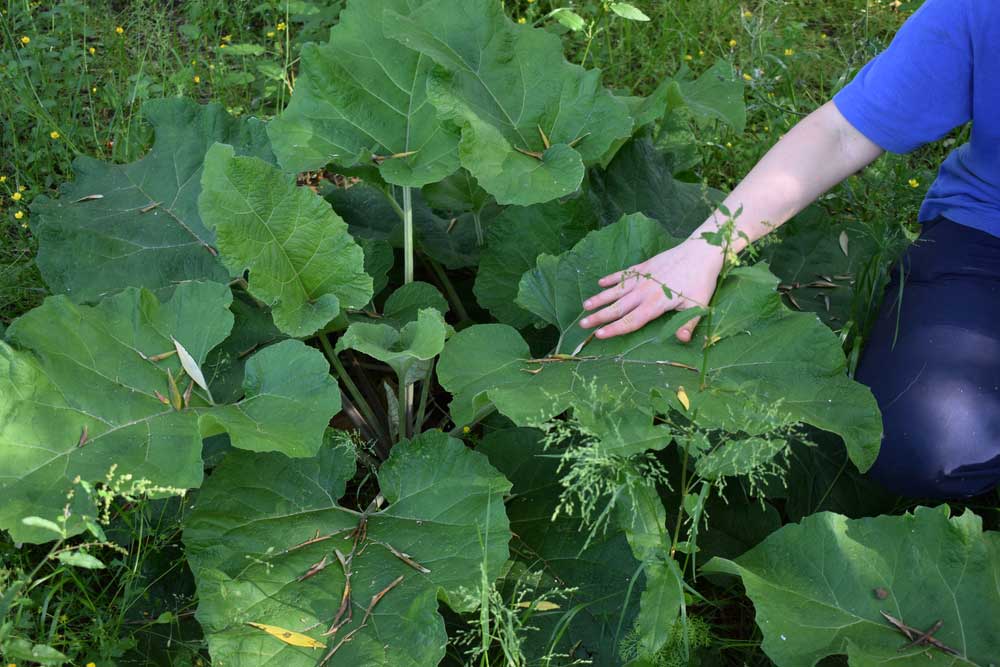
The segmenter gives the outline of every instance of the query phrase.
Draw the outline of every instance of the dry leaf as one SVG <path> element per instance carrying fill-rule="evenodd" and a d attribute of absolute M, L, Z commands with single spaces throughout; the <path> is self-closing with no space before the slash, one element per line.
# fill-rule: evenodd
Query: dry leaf
<path fill-rule="evenodd" d="M 518 608 L 530 608 L 533 606 L 536 611 L 551 611 L 561 609 L 560 605 L 552 602 L 543 600 L 536 603 L 529 601 L 518 602 L 515 606 Z"/>
<path fill-rule="evenodd" d="M 676 393 L 677 398 L 685 410 L 690 410 L 690 401 L 686 392 L 683 387 L 679 387 Z"/>
<path fill-rule="evenodd" d="M 849 255 L 848 251 L 849 247 L 849 238 L 846 231 L 842 231 L 839 237 L 839 245 L 845 256 Z"/>
<path fill-rule="evenodd" d="M 289 630 L 276 626 L 250 622 L 248 625 L 264 631 L 285 643 L 293 646 L 309 648 L 324 648 L 325 644 L 303 634 Z"/>
<path fill-rule="evenodd" d="M 182 366 L 186 374 L 200 387 L 207 392 L 209 391 L 208 385 L 198 364 L 189 352 L 174 338 L 172 339 Z"/>

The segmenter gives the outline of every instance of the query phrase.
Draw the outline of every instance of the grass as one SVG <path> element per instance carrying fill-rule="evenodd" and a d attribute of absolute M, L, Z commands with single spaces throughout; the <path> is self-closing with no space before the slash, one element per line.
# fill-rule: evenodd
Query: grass
<path fill-rule="evenodd" d="M 340 11 L 341 1 L 227 0 L 64 0 L 44 4 L 22 0 L 0 0 L 0 156 L 0 326 L 39 303 L 46 293 L 32 259 L 37 248 L 30 229 L 32 200 L 56 194 L 59 184 L 72 178 L 71 160 L 79 154 L 117 162 L 134 161 L 150 147 L 151 133 L 140 119 L 144 100 L 175 95 L 218 101 L 233 113 L 271 116 L 283 109 L 292 88 L 300 44 L 322 39 Z M 720 58 L 730 61 L 745 80 L 749 116 L 746 133 L 737 135 L 721 127 L 696 137 L 697 155 L 689 175 L 720 189 L 732 188 L 792 123 L 824 102 L 882 48 L 917 4 L 854 0 L 763 0 L 742 3 L 731 0 L 634 1 L 653 19 L 646 24 L 614 18 L 596 0 L 582 0 L 573 7 L 592 28 L 563 34 L 569 58 L 602 68 L 609 86 L 645 94 L 683 66 L 698 74 Z M 103 544 L 95 550 L 109 568 L 90 572 L 51 561 L 30 582 L 24 576 L 45 559 L 46 549 L 20 548 L 0 538 L 0 597 L 18 580 L 26 581 L 27 594 L 19 599 L 0 628 L 0 641 L 13 633 L 67 654 L 74 664 L 127 664 L 131 655 L 155 655 L 157 664 L 196 665 L 205 660 L 205 650 L 191 618 L 190 578 L 178 549 L 181 502 L 120 504 Z M 946 141 L 905 156 L 887 156 L 820 199 L 831 218 L 864 220 L 881 250 L 865 271 L 866 280 L 845 338 L 863 340 L 865 324 L 877 306 L 892 261 L 910 239 L 921 197 L 950 146 Z M 530 23 L 552 23 L 544 18 L 562 4 L 545 0 L 505 2 L 509 13 Z M 159 587 L 167 578 L 180 582 L 177 599 Z M 962 140 L 961 130 L 948 141 Z"/>

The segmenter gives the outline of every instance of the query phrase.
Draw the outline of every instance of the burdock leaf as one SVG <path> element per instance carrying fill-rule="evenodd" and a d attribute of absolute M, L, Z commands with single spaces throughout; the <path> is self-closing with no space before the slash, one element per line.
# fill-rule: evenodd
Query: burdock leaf
<path fill-rule="evenodd" d="M 599 290 L 597 278 L 640 262 L 671 245 L 656 223 L 637 215 L 591 234 L 559 257 L 541 256 L 536 269 L 524 276 L 518 302 L 557 328 L 561 338 L 552 358 L 533 361 L 529 347 L 517 331 L 505 325 L 477 325 L 461 331 L 448 342 L 438 365 L 438 378 L 454 396 L 450 411 L 456 423 L 464 424 L 490 402 L 518 425 L 538 425 L 572 407 L 589 406 L 597 399 L 614 401 L 626 416 L 664 411 L 680 386 L 685 387 L 692 411 L 710 428 L 744 429 L 747 413 L 757 403 L 777 410 L 792 422 L 803 422 L 840 435 L 858 468 L 865 471 L 875 459 L 881 437 L 881 419 L 871 391 L 847 378 L 845 360 L 837 337 L 811 314 L 791 312 L 782 306 L 774 278 L 763 265 L 735 269 L 714 298 L 710 332 L 706 317 L 695 333 L 695 341 L 714 340 L 710 354 L 704 356 L 701 343 L 680 344 L 672 334 L 693 315 L 689 311 L 664 318 L 632 334 L 605 340 L 592 339 L 577 356 L 572 354 L 588 334 L 577 324 L 583 313 L 582 301 Z M 703 384 L 701 368 L 707 357 Z"/>
<path fill-rule="evenodd" d="M 408 12 L 422 3 L 414 0 L 368 0 L 348 4 L 332 30 L 327 44 L 306 44 L 302 50 L 300 73 L 288 108 L 267 128 L 277 154 L 286 171 L 314 170 L 332 163 L 346 167 L 370 163 L 374 155 L 382 158 L 378 170 L 386 181 L 397 185 L 418 187 L 441 180 L 459 168 L 457 130 L 439 119 L 427 96 L 427 78 L 434 65 L 431 59 L 383 35 L 383 14 L 388 11 Z"/>
<path fill-rule="evenodd" d="M 249 269 L 249 292 L 271 307 L 276 326 L 286 334 L 298 337 L 311 335 L 338 315 L 342 309 L 362 308 L 372 297 L 372 279 L 364 271 L 364 253 L 348 233 L 347 225 L 330 207 L 324 199 L 307 188 L 296 187 L 294 180 L 260 159 L 234 156 L 233 147 L 217 144 L 206 155 L 199 206 L 206 225 L 216 230 L 223 261 L 235 276 Z"/>
<path fill-rule="evenodd" d="M 627 106 L 600 86 L 599 73 L 566 62 L 559 37 L 540 29 L 516 25 L 505 15 L 503 6 L 489 0 L 430 0 L 408 11 L 387 10 L 384 20 L 384 35 L 433 59 L 440 66 L 431 72 L 427 95 L 442 117 L 461 127 L 460 161 L 500 204 L 531 205 L 575 192 L 582 180 L 585 165 L 596 163 L 615 142 L 632 134 L 633 122 Z"/>
<path fill-rule="evenodd" d="M 176 377 L 184 373 L 177 354 L 157 362 L 148 357 L 171 347 L 175 338 L 201 367 L 209 351 L 226 338 L 232 325 L 231 292 L 224 284 L 183 283 L 164 304 L 148 291 L 129 288 L 91 307 L 78 305 L 63 297 L 52 297 L 13 323 L 0 346 L 0 460 L 5 461 L 0 478 L 0 525 L 19 541 L 47 541 L 54 537 L 47 531 L 21 524 L 21 516 L 58 517 L 69 502 L 68 534 L 80 533 L 96 514 L 95 500 L 74 482 L 111 483 L 108 472 L 125 491 L 146 480 L 163 494 L 198 486 L 202 479 L 202 438 L 226 431 L 235 447 L 300 456 L 316 453 L 329 420 L 340 408 L 340 392 L 321 353 L 293 340 L 268 348 L 248 359 L 243 400 L 233 405 L 211 406 L 198 389 L 179 410 L 163 404 L 156 394 L 168 392 L 168 373 Z"/>
<path fill-rule="evenodd" d="M 447 637 L 438 608 L 440 600 L 456 611 L 470 612 L 478 605 L 483 581 L 493 581 L 507 560 L 510 533 L 502 499 L 511 485 L 479 454 L 439 432 L 430 432 L 396 446 L 378 474 L 380 490 L 388 506 L 363 513 L 337 503 L 355 470 L 353 445 L 328 443 L 315 458 L 294 460 L 275 454 L 230 453 L 209 479 L 184 530 L 184 541 L 197 583 L 199 598 L 198 619 L 204 628 L 213 660 L 237 667 L 280 664 L 290 667 L 312 667 L 351 633 L 327 664 L 390 667 L 425 667 L 438 664 L 444 656 Z M 304 634 L 327 645 L 323 651 L 289 646 L 245 624 L 250 622 L 271 624 Z M 349 614 L 339 614 L 347 581 L 341 555 L 350 573 Z M 395 555 L 395 550 L 431 571 L 423 573 Z M 324 636 L 334 620 L 347 622 L 332 635 Z M 332 563 L 303 579 L 326 556 Z M 366 609 L 379 597 L 365 623 Z"/>
<path fill-rule="evenodd" d="M 527 207 L 509 207 L 490 225 L 486 247 L 482 253 L 474 289 L 479 304 L 486 308 L 501 322 L 520 328 L 541 320 L 516 303 L 521 276 L 535 266 L 538 256 L 544 253 L 557 253 L 579 241 L 589 231 L 596 227 L 597 220 L 586 198 L 581 197 L 565 203 L 553 202 Z"/>
<path fill-rule="evenodd" d="M 254 119 L 239 120 L 229 116 L 219 104 L 198 105 L 187 99 L 168 99 L 145 102 L 142 110 L 157 134 L 152 150 L 140 160 L 120 166 L 81 156 L 74 161 L 75 181 L 62 186 L 59 199 L 40 197 L 33 203 L 32 229 L 39 241 L 38 264 L 50 290 L 79 302 L 92 301 L 126 287 L 144 287 L 157 292 L 186 280 L 212 280 L 224 282 L 230 277 L 216 256 L 214 234 L 202 221 L 197 207 L 204 156 L 216 141 L 231 144 L 236 153 L 273 161 L 263 123 Z"/>
<path fill-rule="evenodd" d="M 962 515 L 950 518 L 947 505 L 936 508 L 918 507 L 910 514 L 849 520 L 841 515 L 825 512 L 805 517 L 800 524 L 786 525 L 753 549 L 734 560 L 715 558 L 702 569 L 739 575 L 756 609 L 756 621 L 764 636 L 762 648 L 777 667 L 811 665 L 830 655 L 847 655 L 850 666 L 923 666 L 932 655 L 934 665 L 991 665 L 1000 653 L 1000 639 L 996 619 L 1000 617 L 1000 599 L 996 587 L 1000 563 L 1000 533 L 983 531 L 981 519 L 967 508 Z M 959 654 L 953 657 L 925 644 L 902 650 L 908 639 L 885 620 L 883 612 L 922 632 L 940 619 L 944 625 L 932 636 Z"/>

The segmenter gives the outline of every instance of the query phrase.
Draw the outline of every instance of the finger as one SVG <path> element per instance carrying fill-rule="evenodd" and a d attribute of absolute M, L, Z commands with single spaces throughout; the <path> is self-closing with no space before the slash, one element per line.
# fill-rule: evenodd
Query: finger
<path fill-rule="evenodd" d="M 636 283 L 632 280 L 626 280 L 587 299 L 583 305 L 584 309 L 589 310 L 593 310 L 599 308 L 622 298 L 627 294 L 631 292 Z"/>
<path fill-rule="evenodd" d="M 663 311 L 657 308 L 655 309 L 649 306 L 644 306 L 635 309 L 613 323 L 601 328 L 596 331 L 596 338 L 605 339 L 633 332 L 639 329 L 656 317 L 660 315 Z"/>
<path fill-rule="evenodd" d="M 642 302 L 642 296 L 635 292 L 631 292 L 619 299 L 612 305 L 584 318 L 579 324 L 585 328 L 590 328 L 616 320 L 625 316 L 637 307 Z"/>
<path fill-rule="evenodd" d="M 624 270 L 616 272 L 602 278 L 598 281 L 600 286 L 605 287 L 609 287 L 621 282 L 629 277 L 634 277 L 637 272 L 637 266 L 633 266 Z"/>
<path fill-rule="evenodd" d="M 676 333 L 676 336 L 679 341 L 683 343 L 687 343 L 691 341 L 694 329 L 696 328 L 701 318 L 700 317 L 696 317 L 683 325 Z"/>

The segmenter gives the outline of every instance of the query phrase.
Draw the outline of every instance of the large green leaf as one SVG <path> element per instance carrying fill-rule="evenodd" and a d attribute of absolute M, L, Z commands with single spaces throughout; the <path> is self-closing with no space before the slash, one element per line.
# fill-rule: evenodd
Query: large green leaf
<path fill-rule="evenodd" d="M 426 56 L 404 47 L 383 35 L 383 13 L 391 10 L 407 13 L 422 6 L 422 0 L 364 0 L 350 3 L 331 32 L 328 44 L 307 44 L 302 49 L 300 73 L 288 108 L 267 129 L 283 167 L 289 171 L 314 170 L 333 163 L 347 167 L 370 163 L 373 156 L 412 155 L 384 160 L 379 168 L 382 179 L 398 185 L 419 187 L 442 179 L 458 169 L 458 134 L 454 126 L 441 121 L 427 98 L 427 79 L 434 62 Z"/>
<path fill-rule="evenodd" d="M 328 445 L 316 458 L 294 460 L 275 455 L 232 452 L 207 481 L 183 535 L 199 590 L 198 618 L 205 628 L 214 662 L 237 666 L 260 665 L 312 666 L 350 634 L 352 640 L 341 645 L 329 664 L 393 667 L 427 667 L 441 662 L 447 640 L 438 608 L 439 598 L 458 612 L 476 608 L 483 580 L 495 579 L 508 557 L 509 527 L 502 500 L 511 485 L 481 456 L 439 432 L 430 432 L 395 447 L 378 475 L 385 508 L 359 512 L 337 504 L 356 468 L 352 449 Z M 327 649 L 298 648 L 284 643 L 247 623 L 267 624 L 306 634 L 327 644 Z M 350 621 L 328 639 L 321 634 L 335 621 L 345 587 L 344 571 L 335 553 L 342 553 L 350 569 Z M 364 621 L 374 595 L 385 592 Z M 393 553 L 408 554 L 409 563 Z"/>
<path fill-rule="evenodd" d="M 685 109 L 697 120 L 701 122 L 716 120 L 726 123 L 737 133 L 742 133 L 746 124 L 746 106 L 744 102 L 744 85 L 736 73 L 731 63 L 719 59 L 697 79 L 692 76 L 687 67 L 683 65 L 677 76 L 667 82 L 652 97 L 656 99 L 665 94 L 668 110 L 672 111 L 679 108 Z"/>
<path fill-rule="evenodd" d="M 560 38 L 543 30 L 515 24 L 506 16 L 502 5 L 490 0 L 469 0 L 459 3 L 448 0 L 430 0 L 407 14 L 389 10 L 385 16 L 385 34 L 434 59 L 441 67 L 432 72 L 428 81 L 428 95 L 442 117 L 459 124 L 462 134 L 459 152 L 461 163 L 500 204 L 531 205 L 575 192 L 583 179 L 585 165 L 596 163 L 615 142 L 632 134 L 633 122 L 626 104 L 601 87 L 598 70 L 587 71 L 564 60 Z M 525 155 L 520 150 L 537 152 L 540 157 Z"/>
<path fill-rule="evenodd" d="M 54 536 L 20 524 L 25 515 L 59 516 L 77 477 L 84 482 L 105 481 L 111 467 L 126 489 L 132 487 L 123 476 L 181 489 L 200 485 L 202 437 L 226 431 L 235 447 L 260 451 L 279 451 L 291 456 L 310 456 L 317 451 L 329 419 L 340 409 L 340 393 L 321 354 L 297 341 L 286 341 L 257 352 L 247 362 L 242 401 L 229 405 L 211 405 L 203 391 L 194 386 L 189 407 L 164 405 L 155 393 L 171 398 L 168 370 L 184 392 L 188 384 L 177 355 L 158 361 L 150 357 L 174 350 L 175 338 L 199 366 L 210 350 L 226 338 L 232 325 L 231 293 L 223 284 L 185 283 L 178 287 L 169 301 L 162 304 L 148 291 L 129 288 L 93 307 L 76 305 L 65 297 L 50 297 L 44 304 L 15 321 L 7 331 L 7 343 L 0 342 L 0 457 L 5 463 L 0 482 L 0 525 L 20 541 L 48 540 Z M 70 533 L 82 529 L 82 515 L 95 516 L 94 500 L 78 488 L 71 500 Z"/>
<path fill-rule="evenodd" d="M 993 665 L 1000 654 L 1000 637 L 997 621 L 1000 616 L 1000 533 L 982 531 L 981 519 L 968 509 L 961 516 L 950 518 L 947 505 L 935 509 L 919 507 L 911 514 L 850 520 L 840 515 L 825 512 L 807 517 L 799 524 L 788 525 L 736 560 L 714 559 L 703 569 L 739 575 L 756 609 L 756 621 L 764 636 L 762 648 L 778 667 L 814 665 L 827 655 L 847 655 L 851 667 L 872 667 L 877 665 L 924 666 L 932 656 L 935 665 Z M 955 657 L 926 646 L 903 648 L 910 641 L 886 621 L 881 611 L 923 632 L 939 620 L 944 623 L 932 636 L 959 653 Z"/>
<path fill-rule="evenodd" d="M 763 256 L 769 263 L 773 272 L 781 279 L 786 296 L 786 302 L 798 309 L 815 313 L 832 327 L 841 329 L 850 317 L 855 294 L 854 289 L 855 276 L 865 267 L 875 251 L 875 243 L 870 230 L 862 223 L 852 222 L 837 224 L 823 208 L 815 205 L 808 208 L 779 229 L 775 236 L 780 242 L 764 247 Z"/>
<path fill-rule="evenodd" d="M 539 322 L 538 318 L 515 303 L 521 276 L 535 266 L 538 256 L 544 253 L 557 253 L 578 242 L 585 234 L 596 226 L 596 219 L 585 198 L 578 198 L 565 203 L 551 202 L 530 207 L 508 207 L 489 227 L 486 249 L 482 253 L 474 289 L 478 302 L 502 322 L 518 328 Z"/>
<path fill-rule="evenodd" d="M 722 192 L 699 184 L 682 182 L 673 178 L 674 166 L 672 157 L 657 150 L 648 136 L 641 136 L 626 143 L 606 168 L 589 172 L 590 194 L 604 225 L 616 222 L 625 214 L 641 213 L 660 222 L 668 234 L 681 238 L 687 237 L 708 217 L 714 206 L 723 200 Z"/>
<path fill-rule="evenodd" d="M 595 667 L 618 667 L 620 663 L 618 642 L 633 626 L 638 611 L 643 582 L 640 566 L 631 553 L 623 531 L 613 526 L 588 540 L 588 532 L 580 520 L 562 513 L 552 520 L 562 489 L 558 476 L 559 459 L 546 452 L 540 440 L 540 432 L 532 429 L 504 429 L 489 434 L 477 448 L 514 484 L 507 508 L 513 534 L 512 556 L 530 569 L 541 573 L 541 592 L 559 587 L 576 589 L 566 601 L 559 601 L 561 609 L 547 612 L 537 611 L 530 621 L 538 630 L 527 636 L 528 659 L 536 662 L 552 649 L 565 654 L 577 645 L 574 657 L 590 659 Z M 560 622 L 568 617 L 568 625 L 562 638 L 558 635 Z M 566 615 L 576 609 L 571 618 Z"/>
<path fill-rule="evenodd" d="M 157 133 L 151 153 L 135 163 L 123 165 L 108 164 L 82 155 L 73 162 L 77 180 L 62 187 L 59 199 L 38 198 L 33 206 L 32 226 L 39 243 L 38 264 L 52 293 L 66 295 L 78 302 L 91 301 L 128 286 L 159 290 L 181 281 L 204 279 L 225 282 L 229 276 L 216 257 L 214 234 L 202 223 L 197 207 L 204 155 L 216 141 L 233 145 L 237 153 L 273 161 L 263 124 L 255 119 L 238 120 L 229 116 L 219 104 L 200 106 L 186 99 L 169 99 L 146 102 L 142 109 Z"/>
<path fill-rule="evenodd" d="M 519 425 L 538 425 L 570 408 L 610 397 L 625 414 L 682 409 L 673 394 L 683 385 L 701 425 L 711 428 L 743 429 L 745 416 L 773 406 L 793 421 L 804 422 L 842 436 L 853 461 L 864 471 L 874 462 L 881 437 L 881 418 L 870 391 L 846 377 L 844 357 L 836 336 L 812 315 L 787 311 L 775 290 L 777 281 L 763 265 L 736 269 L 714 298 L 711 331 L 698 330 L 698 341 L 705 336 L 714 341 L 706 356 L 701 346 L 678 343 L 672 335 L 690 313 L 675 314 L 629 335 L 586 343 L 576 323 L 582 314 L 582 297 L 596 291 L 596 279 L 612 262 L 616 270 L 640 262 L 670 243 L 655 222 L 636 216 L 591 234 L 561 257 L 541 256 L 538 267 L 523 278 L 519 301 L 548 322 L 556 323 L 560 332 L 559 356 L 534 362 L 527 344 L 517 331 L 505 325 L 481 325 L 465 329 L 449 340 L 438 366 L 439 381 L 455 396 L 451 406 L 453 420 L 465 424 L 490 402 Z M 704 388 L 698 372 L 707 359 Z"/>
<path fill-rule="evenodd" d="M 301 337 L 313 334 L 337 316 L 342 309 L 361 308 L 371 300 L 373 287 L 372 278 L 364 272 L 364 252 L 348 233 L 346 224 L 323 199 L 307 188 L 297 187 L 293 179 L 258 158 L 235 156 L 232 146 L 217 144 L 206 154 L 199 205 L 205 224 L 216 231 L 223 262 L 235 276 L 249 268 L 249 292 L 271 307 L 275 325 L 287 335 Z"/>

